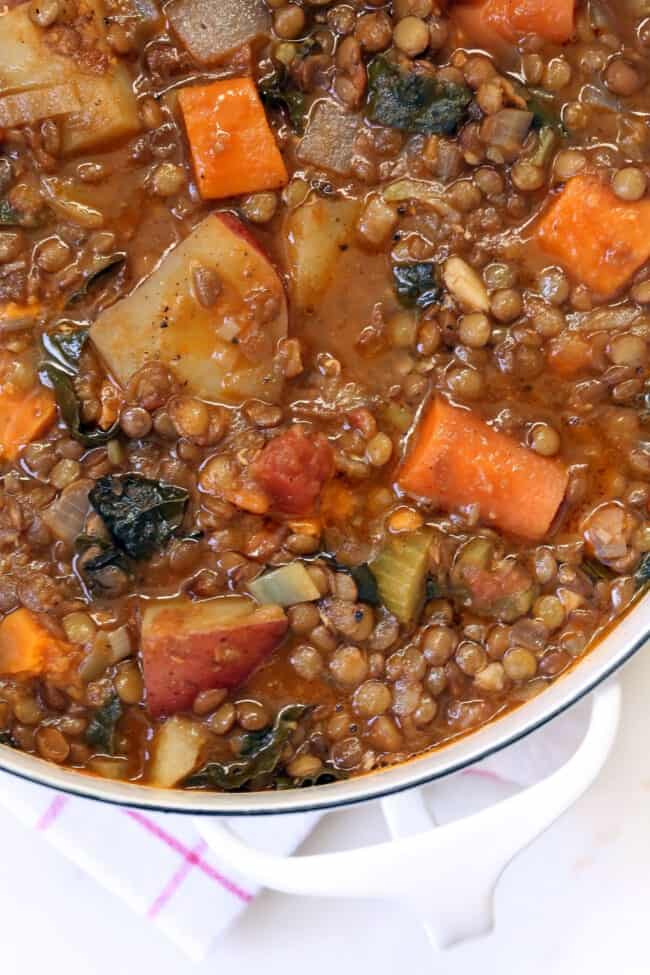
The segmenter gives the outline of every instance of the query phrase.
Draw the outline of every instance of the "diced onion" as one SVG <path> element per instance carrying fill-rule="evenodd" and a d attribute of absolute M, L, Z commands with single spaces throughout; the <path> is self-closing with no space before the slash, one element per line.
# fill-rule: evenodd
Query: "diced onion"
<path fill-rule="evenodd" d="M 54 536 L 59 540 L 72 544 L 81 533 L 90 505 L 88 494 L 94 483 L 91 479 L 79 479 L 63 490 L 61 494 L 43 513 L 43 520 Z"/>
<path fill-rule="evenodd" d="M 297 155 L 300 161 L 312 165 L 321 170 L 328 170 L 344 176 L 350 173 L 354 154 L 356 138 L 361 125 L 360 116 L 349 113 L 331 99 L 324 99 L 316 103 L 311 112 L 305 133 L 297 148 Z"/>
<path fill-rule="evenodd" d="M 262 575 L 249 584 L 249 591 L 260 602 L 264 604 L 273 603 L 284 607 L 320 599 L 320 594 L 302 562 L 294 562 Z"/>
<path fill-rule="evenodd" d="M 442 185 L 436 182 L 404 178 L 388 186 L 383 192 L 384 200 L 389 203 L 416 202 L 444 217 L 454 220 L 459 220 L 459 214 L 444 198 L 444 189 Z"/>
<path fill-rule="evenodd" d="M 203 64 L 214 64 L 239 47 L 270 31 L 272 19 L 267 8 L 261 0 L 172 0 L 166 7 L 165 12 L 173 29 L 195 60 Z"/>
<path fill-rule="evenodd" d="M 104 217 L 102 213 L 94 208 L 70 195 L 68 187 L 65 182 L 54 177 L 44 177 L 41 181 L 41 185 L 51 207 L 60 217 L 86 229 L 100 229 L 104 224 Z"/>

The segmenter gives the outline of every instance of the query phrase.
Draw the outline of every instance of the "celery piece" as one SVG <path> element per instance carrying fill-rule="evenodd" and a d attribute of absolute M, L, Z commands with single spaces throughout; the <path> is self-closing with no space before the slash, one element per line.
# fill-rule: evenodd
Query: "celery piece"
<path fill-rule="evenodd" d="M 312 581 L 303 563 L 299 562 L 294 562 L 262 575 L 249 584 L 248 590 L 261 604 L 274 604 L 282 606 L 288 606 L 298 603 L 313 601 L 320 599 L 320 593 Z"/>
<path fill-rule="evenodd" d="M 425 599 L 425 586 L 428 569 L 428 557 L 432 534 L 432 530 L 424 528 L 412 533 L 388 537 L 377 557 L 369 566 L 376 580 L 381 600 L 388 610 L 402 623 L 408 623 L 414 620 Z"/>

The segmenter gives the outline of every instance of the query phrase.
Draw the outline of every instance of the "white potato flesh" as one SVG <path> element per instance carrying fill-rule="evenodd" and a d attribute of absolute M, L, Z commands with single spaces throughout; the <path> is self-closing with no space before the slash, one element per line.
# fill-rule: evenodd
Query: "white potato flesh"
<path fill-rule="evenodd" d="M 341 255 L 354 241 L 354 230 L 360 207 L 356 201 L 343 199 L 331 200 L 314 196 L 290 214 L 285 227 L 287 258 L 291 279 L 291 293 L 296 306 L 301 309 L 308 309 L 313 306 L 328 288 L 334 278 Z"/>
<path fill-rule="evenodd" d="M 3 96 L 0 100 L 0 126 L 8 128 L 31 124 L 42 119 L 55 117 L 80 111 L 82 107 L 76 84 L 65 84 L 42 88 L 30 89 Z"/>
<path fill-rule="evenodd" d="M 52 115 L 60 115 L 63 153 L 70 154 L 108 144 L 136 133 L 140 127 L 137 105 L 128 71 L 111 56 L 104 36 L 103 9 L 100 0 L 83 0 L 81 12 L 91 18 L 86 24 L 86 30 L 95 25 L 97 49 L 106 55 L 107 70 L 102 73 L 84 68 L 82 60 L 58 54 L 46 43 L 46 33 L 31 22 L 27 4 L 18 6 L 0 18 L 0 107 L 4 96 L 15 99 L 7 103 L 6 111 L 12 110 L 17 94 L 35 89 L 60 89 L 64 85 L 77 96 L 78 105 L 70 104 L 70 111 L 53 110 Z"/>
<path fill-rule="evenodd" d="M 89 332 L 96 348 L 117 381 L 124 387 L 144 364 L 155 359 L 171 367 L 187 392 L 212 401 L 239 404 L 253 396 L 274 401 L 282 392 L 282 378 L 273 368 L 278 342 L 287 335 L 287 305 L 283 285 L 274 267 L 239 221 L 227 215 L 211 214 L 180 244 L 165 257 L 154 272 L 127 297 L 101 313 Z M 195 279 L 203 268 L 216 274 L 221 290 L 213 306 L 202 306 L 195 291 Z"/>
<path fill-rule="evenodd" d="M 168 19 L 183 44 L 197 61 L 204 64 L 216 64 L 235 49 L 268 32 L 271 26 L 271 15 L 263 0 L 221 0 L 217 3 L 213 0 L 171 0 L 165 10 Z"/>
<path fill-rule="evenodd" d="M 166 788 L 173 787 L 193 773 L 196 769 L 208 737 L 206 729 L 187 718 L 176 716 L 166 721 L 156 733 L 153 741 L 149 772 L 149 777 L 151 784 Z"/>

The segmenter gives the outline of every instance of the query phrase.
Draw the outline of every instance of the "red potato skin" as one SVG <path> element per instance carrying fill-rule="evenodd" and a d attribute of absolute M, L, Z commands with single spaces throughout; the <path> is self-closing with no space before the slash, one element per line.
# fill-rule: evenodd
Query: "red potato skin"
<path fill-rule="evenodd" d="M 148 623 L 145 616 L 142 634 L 142 654 L 148 709 L 154 718 L 191 709 L 198 692 L 217 688 L 233 688 L 242 683 L 279 645 L 286 633 L 289 621 L 283 615 L 270 614 L 264 607 L 229 625 L 216 626 L 212 631 L 192 629 L 192 621 L 183 609 L 172 607 L 156 612 L 154 620 Z"/>
<path fill-rule="evenodd" d="M 214 214 L 229 230 L 241 237 L 258 253 L 270 264 L 275 271 L 282 286 L 285 296 L 287 291 L 286 283 L 277 264 L 266 251 L 248 227 L 237 217 L 229 211 Z"/>
<path fill-rule="evenodd" d="M 333 477 L 335 469 L 333 451 L 327 439 L 322 434 L 308 435 L 301 427 L 295 427 L 269 441 L 252 466 L 251 472 L 254 479 L 271 496 L 273 508 L 281 513 L 293 515 L 307 515 L 313 511 L 325 483 Z"/>

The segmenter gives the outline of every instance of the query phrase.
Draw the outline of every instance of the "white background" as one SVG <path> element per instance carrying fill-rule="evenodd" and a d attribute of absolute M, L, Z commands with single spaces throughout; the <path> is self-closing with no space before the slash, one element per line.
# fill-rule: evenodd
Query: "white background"
<path fill-rule="evenodd" d="M 650 966 L 650 648 L 630 663 L 621 677 L 624 691 L 623 723 L 613 754 L 598 782 L 578 804 L 509 867 L 499 886 L 496 902 L 496 932 L 489 937 L 438 955 L 432 952 L 419 925 L 398 904 L 300 899 L 265 892 L 215 947 L 207 961 L 193 965 L 158 932 L 69 863 L 40 838 L 0 810 L 1 877 L 0 890 L 0 938 L 2 971 L 19 975 L 40 975 L 44 971 L 69 975 L 136 975 L 140 971 L 162 975 L 236 971 L 250 975 L 260 971 L 267 975 L 371 973 L 375 975 L 476 975 L 579 975 L 588 969 L 590 975 L 649 975 Z M 383 837 L 381 818 L 375 806 L 326 816 L 302 850 L 309 852 L 369 843 Z"/>

